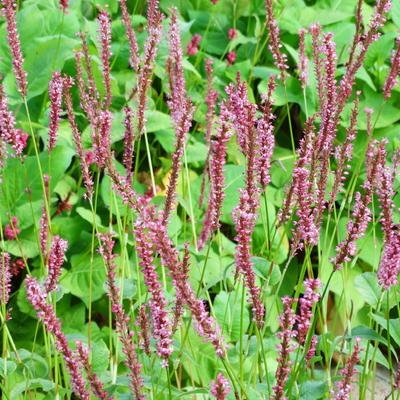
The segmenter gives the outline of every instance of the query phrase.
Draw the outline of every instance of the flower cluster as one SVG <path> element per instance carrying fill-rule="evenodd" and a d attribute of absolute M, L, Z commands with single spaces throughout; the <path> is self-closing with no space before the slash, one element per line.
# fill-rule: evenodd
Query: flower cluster
<path fill-rule="evenodd" d="M 201 42 L 201 35 L 197 34 L 194 34 L 191 39 L 188 45 L 187 46 L 187 53 L 189 56 L 193 56 L 197 54 L 199 50 L 199 46 Z"/>
<path fill-rule="evenodd" d="M 231 388 L 230 389 L 229 381 L 225 378 L 223 374 L 219 373 L 217 376 L 216 380 L 211 382 L 210 387 L 210 391 L 213 396 L 218 400 L 225 400 L 226 398 L 230 392 Z"/>
<path fill-rule="evenodd" d="M 62 103 L 63 87 L 63 78 L 59 72 L 54 72 L 49 85 L 50 113 L 49 118 L 49 130 L 48 151 L 51 152 L 54 148 L 56 144 L 56 140 L 59 126 L 59 122 L 61 110 Z"/>

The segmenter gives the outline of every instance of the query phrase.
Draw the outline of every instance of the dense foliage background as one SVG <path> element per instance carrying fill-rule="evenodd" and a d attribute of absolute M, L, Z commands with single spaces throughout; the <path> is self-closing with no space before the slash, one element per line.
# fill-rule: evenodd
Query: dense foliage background
<path fill-rule="evenodd" d="M 395 0 L 379 38 L 371 44 L 356 75 L 352 95 L 341 114 L 334 148 L 345 141 L 355 94 L 360 90 L 356 137 L 347 180 L 330 213 L 324 215 L 317 245 L 291 251 L 291 239 L 297 226 L 292 223 L 277 226 L 277 216 L 289 187 L 306 119 L 321 108 L 312 56 L 311 34 L 305 34 L 306 55 L 310 58 L 308 81 L 304 91 L 299 80 L 299 30 L 319 21 L 324 32 L 332 32 L 337 54 L 336 80 L 343 78 L 356 28 L 356 0 L 273 1 L 273 10 L 280 29 L 281 51 L 287 54 L 289 68 L 283 81 L 270 52 L 264 1 L 220 0 L 214 3 L 208 0 L 159 1 L 165 17 L 151 85 L 147 92 L 146 135 L 135 139 L 133 189 L 139 194 L 155 195 L 150 202 L 162 210 L 171 173 L 176 134 L 167 100 L 171 90 L 166 62 L 169 55 L 168 32 L 172 5 L 177 7 L 182 44 L 187 96 L 193 101 L 194 113 L 183 156 L 168 233 L 182 256 L 185 243 L 189 243 L 190 264 L 188 281 L 219 326 L 227 346 L 226 358 L 218 358 L 212 345 L 201 338 L 193 327 L 188 309 L 172 339 L 173 352 L 165 369 L 155 351 L 155 341 L 151 338 L 149 355 L 143 348 L 144 327 L 140 325 L 139 310 L 151 297 L 143 279 L 132 228 L 138 213 L 125 203 L 107 171 L 92 163 L 90 167 L 95 187 L 92 200 L 87 199 L 72 129 L 63 106 L 56 146 L 50 155 L 47 150 L 49 119 L 49 83 L 55 70 L 76 78 L 75 52 L 83 48 L 78 32 L 86 32 L 94 81 L 102 99 L 105 95 L 97 16 L 106 8 L 112 20 L 111 66 L 112 116 L 111 140 L 115 170 L 123 176 L 125 105 L 137 112 L 137 74 L 129 65 L 130 50 L 118 0 L 71 0 L 65 14 L 56 0 L 26 0 L 18 1 L 16 17 L 28 83 L 26 106 L 17 87 L 4 19 L 0 20 L 0 74 L 5 95 L 18 127 L 30 135 L 22 157 L 4 157 L 0 195 L 1 248 L 11 256 L 11 292 L 8 304 L 2 303 L 2 357 L 0 361 L 1 390 L 4 399 L 40 399 L 71 398 L 71 385 L 63 354 L 29 302 L 24 282 L 28 274 L 43 282 L 47 273 L 46 258 L 41 251 L 39 230 L 44 205 L 43 174 L 51 178 L 47 202 L 51 236 L 58 236 L 68 242 L 59 282 L 48 303 L 52 304 L 72 349 L 77 339 L 90 347 L 90 361 L 95 372 L 114 399 L 131 398 L 128 374 L 107 291 L 107 268 L 99 251 L 98 233 L 114 232 L 116 273 L 124 311 L 128 314 L 148 399 L 181 398 L 210 399 L 210 383 L 220 371 L 229 379 L 231 390 L 227 398 L 259 399 L 279 398 L 273 390 L 279 357 L 281 297 L 288 296 L 298 299 L 304 295 L 303 279 L 319 277 L 323 299 L 312 309 L 315 313 L 311 328 L 318 338 L 317 352 L 307 367 L 301 353 L 292 350 L 292 368 L 286 388 L 287 398 L 319 399 L 337 396 L 337 382 L 344 377 L 339 373 L 352 355 L 357 336 L 361 340 L 356 382 L 360 398 L 366 398 L 378 365 L 390 371 L 387 392 L 376 398 L 398 398 L 395 374 L 400 343 L 399 285 L 383 290 L 375 275 L 380 265 L 384 238 L 381 227 L 381 206 L 376 193 L 371 201 L 372 219 L 364 235 L 357 242 L 357 253 L 339 270 L 332 273 L 337 244 L 345 238 L 354 203 L 354 192 L 360 191 L 368 173 L 364 165 L 368 138 L 368 109 L 372 109 L 372 137 L 378 140 L 386 138 L 388 167 L 399 146 L 400 88 L 395 85 L 390 98 L 384 100 L 383 87 L 391 66 L 391 55 L 400 26 L 400 2 Z M 220 99 L 227 98 L 225 87 L 239 77 L 246 82 L 249 101 L 261 105 L 271 75 L 277 76 L 273 100 L 275 146 L 270 170 L 271 182 L 261 196 L 251 245 L 252 266 L 266 314 L 262 329 L 254 324 L 242 279 L 235 276 L 236 232 L 232 212 L 239 202 L 240 190 L 245 184 L 246 161 L 234 134 L 227 143 L 224 194 L 219 229 L 200 251 L 197 246 L 209 197 L 208 178 L 203 205 L 198 205 L 209 148 L 206 138 L 207 86 L 205 59 L 213 60 L 212 86 Z M 142 56 L 148 34 L 145 1 L 126 1 Z M 75 114 L 85 152 L 93 150 L 91 126 L 78 98 L 78 89 L 71 88 Z M 169 274 L 156 257 L 157 272 L 171 314 L 175 303 L 175 291 Z M 374 12 L 374 2 L 362 2 L 362 24 L 366 31 Z M 399 220 L 398 175 L 394 171 L 394 230 Z M 332 153 L 326 193 L 332 188 L 338 158 Z M 214 121 L 213 135 L 217 135 L 218 117 Z M 193 35 L 201 35 L 196 46 Z"/>

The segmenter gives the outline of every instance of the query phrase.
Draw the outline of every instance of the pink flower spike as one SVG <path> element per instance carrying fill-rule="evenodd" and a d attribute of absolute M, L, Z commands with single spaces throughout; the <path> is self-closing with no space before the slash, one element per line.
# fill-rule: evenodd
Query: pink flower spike
<path fill-rule="evenodd" d="M 275 65 L 281 72 L 280 76 L 282 80 L 285 78 L 288 67 L 287 62 L 287 58 L 286 54 L 282 53 L 281 50 L 282 45 L 280 39 L 280 31 L 276 20 L 273 13 L 272 0 L 265 0 L 265 5 L 267 16 L 267 22 L 269 33 L 269 48 L 273 56 L 274 61 Z"/>
<path fill-rule="evenodd" d="M 61 267 L 64 261 L 64 256 L 67 249 L 68 245 L 67 241 L 63 240 L 58 236 L 54 236 L 50 250 L 49 254 L 48 267 L 48 275 L 44 284 L 46 293 L 48 293 L 56 289 L 57 285 L 61 272 Z"/>
<path fill-rule="evenodd" d="M 349 358 L 348 358 L 345 366 L 340 373 L 342 375 L 342 379 L 337 383 L 337 392 L 334 398 L 336 400 L 349 400 L 351 392 L 352 385 L 352 381 L 354 377 L 357 373 L 356 366 L 359 362 L 359 357 L 360 347 L 359 349 L 360 338 L 357 337 L 353 352 Z"/>
<path fill-rule="evenodd" d="M 237 36 L 237 30 L 233 28 L 230 28 L 228 31 L 228 38 L 231 40 L 235 39 Z"/>
<path fill-rule="evenodd" d="M 49 118 L 49 131 L 48 152 L 50 153 L 54 148 L 56 144 L 56 140 L 58 131 L 62 103 L 63 85 L 63 78 L 59 72 L 54 72 L 49 85 L 50 113 Z"/>
<path fill-rule="evenodd" d="M 22 97 L 26 97 L 27 93 L 27 73 L 24 71 L 23 66 L 24 61 L 21 49 L 19 34 L 17 29 L 16 20 L 16 4 L 15 0 L 2 0 L 3 11 L 6 19 L 6 26 L 8 42 L 12 57 L 13 68 L 18 90 L 22 96 Z"/>
<path fill-rule="evenodd" d="M 21 231 L 20 230 L 18 227 L 18 220 L 16 216 L 13 216 L 10 221 L 10 223 L 5 226 L 4 231 L 5 236 L 7 240 L 14 240 L 17 238 Z"/>
<path fill-rule="evenodd" d="M 121 11 L 123 24 L 124 24 L 128 40 L 130 47 L 130 59 L 129 61 L 132 68 L 137 72 L 139 68 L 139 51 L 136 36 L 134 31 L 132 27 L 131 19 L 127 9 L 126 0 L 119 0 Z"/>
<path fill-rule="evenodd" d="M 62 354 L 67 368 L 71 377 L 71 382 L 72 390 L 81 400 L 89 400 L 90 396 L 85 386 L 86 386 L 81 372 L 78 366 L 77 360 L 74 354 L 69 347 L 67 339 L 61 329 L 61 323 L 57 317 L 52 304 L 48 304 L 46 301 L 46 295 L 41 288 L 38 282 L 35 278 L 28 276 L 25 281 L 27 295 L 28 299 L 37 313 L 38 318 L 41 320 L 48 332 L 54 335 L 57 350 Z"/>
<path fill-rule="evenodd" d="M 226 55 L 226 59 L 229 66 L 233 65 L 235 63 L 236 59 L 237 56 L 235 51 L 231 51 Z"/>
<path fill-rule="evenodd" d="M 388 75 L 385 82 L 384 87 L 384 96 L 385 100 L 390 99 L 391 93 L 397 82 L 398 78 L 400 74 L 400 35 L 396 40 L 396 48 L 393 52 L 391 59 L 391 67 Z"/>
<path fill-rule="evenodd" d="M 111 106 L 111 80 L 110 73 L 111 69 L 110 65 L 111 51 L 111 22 L 109 14 L 105 11 L 101 11 L 98 17 L 99 31 L 99 36 L 101 47 L 101 56 L 103 71 L 103 80 L 106 92 L 105 107 L 107 109 Z"/>
<path fill-rule="evenodd" d="M 223 374 L 219 373 L 218 374 L 216 380 L 211 382 L 210 387 L 210 391 L 212 395 L 217 399 L 215 400 L 225 400 L 226 398 L 229 394 L 231 390 L 231 388 L 229 382 L 224 376 Z"/>
<path fill-rule="evenodd" d="M 308 79 L 308 67 L 309 61 L 305 53 L 305 36 L 306 30 L 302 29 L 300 29 L 299 34 L 299 63 L 298 65 L 299 79 L 301 83 L 303 90 L 306 88 Z"/>
<path fill-rule="evenodd" d="M 193 56 L 197 54 L 199 50 L 199 46 L 201 41 L 201 35 L 197 34 L 196 34 L 192 36 L 192 38 L 187 47 L 187 53 L 189 56 Z"/>
<path fill-rule="evenodd" d="M 67 13 L 67 11 L 69 4 L 69 0 L 60 0 L 60 7 L 64 13 Z"/>
<path fill-rule="evenodd" d="M 2 252 L 1 257 L 1 261 L 0 290 L 0 301 L 2 305 L 6 305 L 8 303 L 10 294 L 11 286 L 11 279 L 10 260 L 10 256 L 7 252 Z"/>
<path fill-rule="evenodd" d="M 82 342 L 76 340 L 77 354 L 77 358 L 79 362 L 85 371 L 93 393 L 98 399 L 104 400 L 108 400 L 112 399 L 104 389 L 102 382 L 99 379 L 94 371 L 92 366 L 89 360 L 89 350 L 84 346 Z"/>

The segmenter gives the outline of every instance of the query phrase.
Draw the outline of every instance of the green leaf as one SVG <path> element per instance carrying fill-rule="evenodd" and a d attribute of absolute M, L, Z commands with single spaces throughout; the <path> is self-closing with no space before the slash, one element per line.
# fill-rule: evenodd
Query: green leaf
<path fill-rule="evenodd" d="M 67 273 L 60 283 L 74 295 L 81 299 L 88 307 L 90 301 L 95 301 L 101 298 L 105 292 L 105 288 L 104 286 L 106 278 L 105 268 L 103 259 L 96 255 L 93 260 L 92 274 L 90 274 L 91 265 L 90 264 L 90 254 L 85 254 L 81 255 L 75 255 L 71 257 L 71 262 L 72 268 Z M 90 289 L 91 291 L 91 297 L 90 294 Z"/>
<path fill-rule="evenodd" d="M 77 206 L 76 211 L 81 217 L 92 225 L 94 224 L 97 226 L 102 226 L 101 220 L 99 216 L 96 214 L 93 215 L 92 211 L 84 208 L 82 207 L 78 207 Z"/>
<path fill-rule="evenodd" d="M 377 307 L 381 297 L 381 289 L 378 284 L 377 280 L 376 273 L 370 272 L 365 272 L 355 277 L 355 281 L 354 285 L 366 303 L 373 307 Z"/>
<path fill-rule="evenodd" d="M 235 341 L 239 340 L 241 331 L 241 322 L 243 325 L 243 331 L 245 333 L 250 322 L 249 310 L 247 306 L 245 297 L 242 299 L 242 291 L 240 287 L 237 291 L 229 293 L 223 291 L 219 292 L 214 301 L 214 312 L 218 322 L 223 331 L 223 335 L 231 338 L 231 340 Z M 243 310 L 242 307 L 242 301 L 243 303 Z"/>
<path fill-rule="evenodd" d="M 400 320 L 398 319 L 389 319 L 389 325 L 390 337 L 395 341 L 398 346 L 400 346 Z M 384 329 L 387 330 L 388 326 L 388 320 L 381 315 L 377 314 L 372 314 L 373 319 Z"/>

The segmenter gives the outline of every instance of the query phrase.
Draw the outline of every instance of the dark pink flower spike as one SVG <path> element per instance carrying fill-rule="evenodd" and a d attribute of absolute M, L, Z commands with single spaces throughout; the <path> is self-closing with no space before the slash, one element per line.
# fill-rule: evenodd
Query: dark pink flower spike
<path fill-rule="evenodd" d="M 46 301 L 46 293 L 41 288 L 38 282 L 35 278 L 28 276 L 25 281 L 27 294 L 28 299 L 37 313 L 38 318 L 41 320 L 48 332 L 53 334 L 55 338 L 56 349 L 62 354 L 67 368 L 70 375 L 72 390 L 81 400 L 89 400 L 90 396 L 85 386 L 86 386 L 81 372 L 78 367 L 78 361 L 69 347 L 67 339 L 61 329 L 61 324 L 56 315 L 52 304 L 48 304 Z"/>
<path fill-rule="evenodd" d="M 107 272 L 107 293 L 111 303 L 111 308 L 112 312 L 115 316 L 116 324 L 116 331 L 122 346 L 122 351 L 125 356 L 125 364 L 129 371 L 131 391 L 134 396 L 135 400 L 144 400 L 143 389 L 143 380 L 141 376 L 142 367 L 137 357 L 135 345 L 133 339 L 134 333 L 129 326 L 129 317 L 125 312 L 120 302 L 120 291 L 116 283 L 116 267 L 115 260 L 116 256 L 113 252 L 114 243 L 111 234 L 99 234 L 100 246 L 99 251 L 105 263 Z"/>
<path fill-rule="evenodd" d="M 237 55 L 235 51 L 231 51 L 226 55 L 226 59 L 229 66 L 234 64 L 236 60 Z"/>
<path fill-rule="evenodd" d="M 224 195 L 224 169 L 226 157 L 226 146 L 232 134 L 229 122 L 229 113 L 224 102 L 222 103 L 220 113 L 218 133 L 215 139 L 210 142 L 210 160 L 209 164 L 210 186 L 210 192 L 209 199 L 202 230 L 199 239 L 198 245 L 199 249 L 202 249 L 209 238 L 220 226 L 219 222 Z"/>
<path fill-rule="evenodd" d="M 48 274 L 44 285 L 46 294 L 56 289 L 61 272 L 61 267 L 64 261 L 64 256 L 67 249 L 68 245 L 67 241 L 63 240 L 58 236 L 54 236 L 52 240 L 52 244 L 49 252 L 48 263 Z"/>
<path fill-rule="evenodd" d="M 205 67 L 207 79 L 207 92 L 205 101 L 207 106 L 206 121 L 206 133 L 205 138 L 208 146 L 208 150 L 203 173 L 199 201 L 199 207 L 202 208 L 204 197 L 205 188 L 206 182 L 206 178 L 209 177 L 209 164 L 211 148 L 210 146 L 210 142 L 212 134 L 215 117 L 215 109 L 218 96 L 218 92 L 214 90 L 212 85 L 213 73 L 213 61 L 210 59 L 206 59 L 205 63 Z"/>
<path fill-rule="evenodd" d="M 231 388 L 228 380 L 226 379 L 222 373 L 218 373 L 216 380 L 211 382 L 210 387 L 210 392 L 216 400 L 225 400 L 229 394 L 231 390 Z"/>
<path fill-rule="evenodd" d="M 357 373 L 356 366 L 359 362 L 359 357 L 360 347 L 359 349 L 360 338 L 357 337 L 355 345 L 352 353 L 350 357 L 348 358 L 345 366 L 340 373 L 342 375 L 342 379 L 337 383 L 336 388 L 337 386 L 337 391 L 334 398 L 336 400 L 349 400 L 350 398 L 352 386 L 352 381 L 354 377 Z"/>
<path fill-rule="evenodd" d="M 394 224 L 393 217 L 393 213 L 394 205 L 393 198 L 395 194 L 394 187 L 394 179 L 396 172 L 396 168 L 392 171 L 387 165 L 381 165 L 379 173 L 379 182 L 377 190 L 381 209 L 381 221 L 384 238 L 383 252 L 378 271 L 378 281 L 382 288 L 387 290 L 392 286 L 398 285 L 398 276 L 400 272 L 400 235 Z"/>
<path fill-rule="evenodd" d="M 20 230 L 18 227 L 18 220 L 16 216 L 14 216 L 10 219 L 10 223 L 5 226 L 4 230 L 4 234 L 7 240 L 16 240 L 21 231 Z"/>
<path fill-rule="evenodd" d="M 280 330 L 278 336 L 281 341 L 278 347 L 279 352 L 278 365 L 276 372 L 276 384 L 273 388 L 274 393 L 273 398 L 275 400 L 282 400 L 286 399 L 285 394 L 285 386 L 289 376 L 291 363 L 290 358 L 290 354 L 293 350 L 294 346 L 292 343 L 292 339 L 295 335 L 295 331 L 292 329 L 295 322 L 295 315 L 292 309 L 292 305 L 294 300 L 288 297 L 282 298 L 283 310 L 280 319 Z"/>
<path fill-rule="evenodd" d="M 152 236 L 152 241 L 157 251 L 160 255 L 162 266 L 168 269 L 174 284 L 176 290 L 177 302 L 184 304 L 188 307 L 192 314 L 194 321 L 194 326 L 198 334 L 213 345 L 218 357 L 223 357 L 225 354 L 225 348 L 224 341 L 221 335 L 220 329 L 213 317 L 210 316 L 203 301 L 199 299 L 190 284 L 188 278 L 188 255 L 187 251 L 182 262 L 180 260 L 178 251 L 175 247 L 168 235 L 166 226 L 163 222 L 162 215 L 157 216 L 154 209 L 150 209 L 153 215 L 152 220 L 148 222 L 148 229 Z"/>
<path fill-rule="evenodd" d="M 9 300 L 11 288 L 11 279 L 10 260 L 10 256 L 7 252 L 2 252 L 0 261 L 1 265 L 0 285 L 0 301 L 2 305 L 6 305 Z"/>
<path fill-rule="evenodd" d="M 127 9 L 126 0 L 119 0 L 121 11 L 123 24 L 124 24 L 128 40 L 130 47 L 130 59 L 129 61 L 132 68 L 137 72 L 139 69 L 139 51 L 136 36 L 134 31 L 132 25 L 131 19 Z"/>
<path fill-rule="evenodd" d="M 386 100 L 390 98 L 391 93 L 397 82 L 398 78 L 400 74 L 400 35 L 396 40 L 396 48 L 393 52 L 391 59 L 391 67 L 388 75 L 385 82 L 384 87 L 384 97 Z"/>
<path fill-rule="evenodd" d="M 133 126 L 133 113 L 132 109 L 128 106 L 124 107 L 125 116 L 124 123 L 125 127 L 124 140 L 124 144 L 123 163 L 126 170 L 127 181 L 131 182 L 132 178 L 133 168 L 134 146 L 134 139 L 135 141 Z"/>
<path fill-rule="evenodd" d="M 272 107 L 273 103 L 272 96 L 276 87 L 275 76 L 271 76 L 268 81 L 268 90 L 267 94 L 263 99 L 262 111 L 263 113 L 262 117 L 257 122 L 257 127 L 260 150 L 259 160 L 260 180 L 260 184 L 262 189 L 266 188 L 270 181 L 270 173 L 271 161 L 275 144 L 273 121 L 274 121 L 275 117 L 272 112 Z"/>
<path fill-rule="evenodd" d="M 306 30 L 304 29 L 300 29 L 299 32 L 299 63 L 298 65 L 299 79 L 301 83 L 303 90 L 306 88 L 308 79 L 308 67 L 309 61 L 305 53 L 305 38 Z"/>
<path fill-rule="evenodd" d="M 15 123 L 16 125 L 14 114 L 10 111 L 8 107 L 8 102 L 4 90 L 3 86 L 0 82 L 0 138 L 3 142 L 11 145 L 14 151 L 16 156 L 21 156 L 24 149 L 27 143 L 28 135 L 20 129 L 15 128 Z M 6 157 L 6 148 L 1 149 L 0 162 L 0 167 L 4 164 Z"/>
<path fill-rule="evenodd" d="M 171 173 L 167 188 L 163 220 L 166 225 L 175 200 L 177 183 L 188 132 L 191 126 L 194 109 L 191 101 L 188 97 L 186 91 L 182 60 L 182 52 L 179 29 L 177 21 L 177 11 L 173 7 L 172 11 L 170 27 L 168 36 L 169 50 L 170 54 L 167 63 L 167 69 L 169 77 L 170 97 L 168 101 L 168 105 L 171 111 L 171 116 L 175 130 L 175 150 L 172 156 L 172 164 Z"/>
<path fill-rule="evenodd" d="M 105 11 L 101 11 L 98 17 L 99 31 L 99 36 L 101 47 L 101 56 L 103 71 L 103 78 L 104 86 L 106 91 L 105 108 L 109 109 L 111 102 L 111 78 L 110 74 L 111 70 L 110 64 L 111 52 L 111 22 L 109 14 Z"/>
<path fill-rule="evenodd" d="M 197 34 L 194 34 L 191 39 L 187 47 L 187 53 L 189 56 L 193 56 L 197 54 L 199 50 L 199 46 L 202 38 L 201 39 L 201 35 Z"/>
<path fill-rule="evenodd" d="M 228 38 L 231 40 L 235 39 L 237 36 L 237 30 L 233 28 L 230 28 L 228 31 Z"/>
<path fill-rule="evenodd" d="M 288 67 L 287 62 L 287 58 L 286 54 L 282 53 L 281 50 L 282 45 L 280 39 L 280 31 L 276 20 L 274 16 L 273 11 L 272 0 L 265 0 L 265 5 L 267 16 L 267 21 L 269 40 L 269 48 L 273 56 L 274 62 L 276 67 L 280 70 L 281 74 L 280 75 L 282 80 L 285 78 Z"/>
<path fill-rule="evenodd" d="M 13 69 L 18 89 L 22 97 L 26 97 L 27 93 L 27 74 L 23 68 L 24 59 L 22 54 L 20 40 L 16 22 L 16 4 L 15 0 L 2 0 L 2 5 L 4 9 L 4 14 L 6 19 L 6 23 L 7 37 L 10 50 L 12 57 Z"/>
<path fill-rule="evenodd" d="M 60 3 L 60 7 L 64 13 L 66 13 L 69 5 L 69 0 L 60 0 L 59 5 Z"/>
<path fill-rule="evenodd" d="M 104 400 L 108 400 L 112 399 L 105 390 L 102 383 L 99 379 L 94 371 L 92 366 L 89 360 L 89 350 L 84 346 L 82 342 L 76 340 L 76 357 L 80 365 L 85 370 L 86 374 L 88 380 L 93 394 L 99 399 Z"/>
<path fill-rule="evenodd" d="M 297 322 L 297 339 L 302 346 L 305 342 L 311 325 L 312 315 L 313 317 L 312 311 L 313 307 L 318 301 L 320 297 L 318 290 L 320 289 L 321 283 L 319 279 L 305 279 L 304 284 L 305 290 L 304 295 L 299 301 L 300 307 L 300 311 L 298 316 L 296 316 Z"/>
<path fill-rule="evenodd" d="M 63 78 L 59 72 L 54 72 L 49 85 L 50 113 L 49 118 L 49 130 L 48 151 L 51 152 L 54 148 L 56 144 L 57 135 L 59 126 L 60 116 L 62 104 L 63 88 Z"/>
<path fill-rule="evenodd" d="M 154 263 L 153 252 L 153 245 L 151 241 L 150 234 L 146 228 L 148 222 L 145 210 L 136 221 L 134 231 L 136 242 L 136 249 L 139 259 L 139 265 L 141 266 L 144 277 L 144 282 L 151 297 L 149 301 L 149 306 L 153 324 L 153 335 L 157 343 L 157 355 L 162 358 L 162 366 L 168 366 L 168 359 L 172 352 L 172 337 L 171 325 L 168 314 L 167 307 L 167 303 L 158 276 Z"/>
<path fill-rule="evenodd" d="M 76 147 L 80 162 L 84 184 L 87 192 L 87 196 L 91 198 L 93 194 L 93 190 L 94 184 L 92 178 L 83 148 L 80 131 L 77 126 L 73 110 L 72 96 L 71 95 L 70 90 L 73 85 L 73 79 L 70 77 L 64 77 L 64 99 L 68 117 L 72 132 L 74 142 Z"/>
<path fill-rule="evenodd" d="M 363 237 L 371 220 L 371 211 L 369 207 L 372 200 L 373 191 L 376 187 L 379 174 L 379 168 L 381 164 L 386 157 L 385 146 L 385 142 L 378 142 L 374 141 L 369 144 L 367 149 L 366 160 L 367 176 L 363 185 L 364 191 L 362 196 L 360 192 L 356 192 L 352 215 L 352 219 L 347 223 L 347 233 L 346 237 L 336 248 L 336 256 L 333 261 L 335 270 L 341 269 L 345 261 L 349 262 L 356 253 L 356 242 L 359 238 Z"/>
<path fill-rule="evenodd" d="M 157 54 L 157 50 L 162 34 L 162 14 L 159 12 L 157 0 L 150 0 L 148 3 L 148 36 L 145 43 L 144 55 L 139 72 L 137 88 L 136 87 L 138 101 L 137 114 L 137 136 L 140 137 L 143 133 L 146 123 L 145 112 L 147 101 L 147 91 L 150 85 L 153 72 L 155 59 Z"/>

